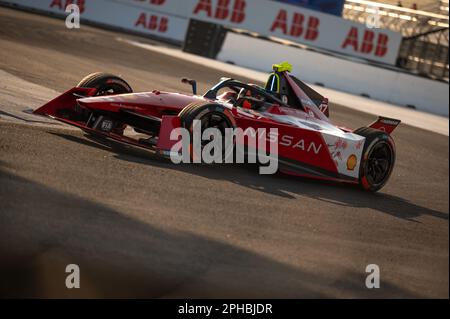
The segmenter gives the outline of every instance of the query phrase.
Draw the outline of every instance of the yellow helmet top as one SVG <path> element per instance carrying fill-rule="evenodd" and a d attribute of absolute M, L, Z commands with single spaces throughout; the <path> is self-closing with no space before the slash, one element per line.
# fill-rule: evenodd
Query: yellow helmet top
<path fill-rule="evenodd" d="M 288 72 L 292 72 L 292 66 L 289 62 L 285 61 L 278 64 L 274 64 L 272 65 L 272 69 L 277 72 L 283 72 L 287 71 Z"/>

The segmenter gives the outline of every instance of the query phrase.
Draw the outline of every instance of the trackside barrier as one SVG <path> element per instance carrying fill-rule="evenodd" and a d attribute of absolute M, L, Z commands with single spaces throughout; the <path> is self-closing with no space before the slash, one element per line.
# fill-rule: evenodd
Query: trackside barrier
<path fill-rule="evenodd" d="M 8 1 L 0 1 L 0 3 L 26 8 L 59 15 L 66 15 L 65 10 L 67 4 L 74 3 L 79 5 L 81 16 L 81 22 L 86 21 L 140 33 L 146 34 L 179 43 L 183 43 L 188 24 L 188 19 L 166 14 L 118 2 L 114 0 L 15 0 L 10 0 Z"/>
<path fill-rule="evenodd" d="M 393 70 L 385 69 L 358 62 L 299 48 L 292 47 L 239 34 L 228 32 L 221 51 L 218 56 L 218 60 L 234 63 L 238 65 L 261 71 L 269 71 L 270 67 L 274 61 L 286 60 L 293 64 L 293 72 L 301 78 L 310 83 L 319 83 L 327 87 L 358 95 L 367 95 L 374 99 L 404 106 L 412 106 L 419 110 L 449 117 L 449 84 Z"/>
<path fill-rule="evenodd" d="M 365 25 L 335 16 L 279 2 L 266 0 L 111 0 L 10 0 L 3 1 L 48 12 L 64 12 L 66 4 L 75 3 L 79 4 L 83 12 L 82 17 L 87 20 L 108 25 L 145 33 L 181 42 L 183 41 L 188 25 L 188 19 L 194 19 L 217 24 L 230 28 L 246 30 L 265 36 L 273 36 L 346 55 L 358 57 L 377 62 L 395 65 L 402 37 L 400 33 L 381 29 L 368 29 Z"/>
<path fill-rule="evenodd" d="M 218 0 L 43 0 L 0 0 L 0 2 L 60 15 L 66 15 L 65 8 L 69 3 L 77 3 L 80 8 L 82 20 L 142 33 L 180 43 L 184 42 L 190 18 L 216 23 L 231 27 L 246 29 L 320 47 L 380 62 L 394 64 L 401 38 L 399 34 L 384 30 L 368 30 L 362 25 L 310 10 L 266 0 L 235 0 L 225 1 L 230 7 L 218 6 Z M 368 95 L 372 98 L 400 105 L 408 105 L 427 112 L 448 116 L 449 112 L 448 84 L 352 61 L 258 39 L 228 32 L 223 48 L 219 55 L 220 60 L 233 62 L 239 65 L 265 71 L 276 61 L 287 60 L 294 64 L 294 68 L 301 78 L 311 83 L 322 83 L 328 87 L 355 94 Z M 319 23 L 313 28 L 306 21 Z M 382 38 L 386 43 L 375 42 Z"/>
<path fill-rule="evenodd" d="M 220 25 L 194 19 L 190 19 L 190 21 L 183 47 L 183 51 L 194 54 L 210 58 L 215 59 L 222 46 L 224 40 L 227 32 L 227 30 Z"/>

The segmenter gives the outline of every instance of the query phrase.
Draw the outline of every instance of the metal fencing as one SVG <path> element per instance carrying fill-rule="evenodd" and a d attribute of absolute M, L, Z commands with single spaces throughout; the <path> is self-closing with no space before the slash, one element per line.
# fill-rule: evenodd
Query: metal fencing
<path fill-rule="evenodd" d="M 403 38 L 397 62 L 397 66 L 411 71 L 415 73 L 435 79 L 444 80 L 448 81 L 449 75 L 449 29 L 448 0 L 435 1 L 434 5 L 425 11 L 426 7 L 420 10 L 396 6 L 391 4 L 360 0 L 346 0 L 344 7 L 343 17 L 346 19 L 363 23 L 372 28 L 383 28 L 393 30 L 401 33 Z"/>

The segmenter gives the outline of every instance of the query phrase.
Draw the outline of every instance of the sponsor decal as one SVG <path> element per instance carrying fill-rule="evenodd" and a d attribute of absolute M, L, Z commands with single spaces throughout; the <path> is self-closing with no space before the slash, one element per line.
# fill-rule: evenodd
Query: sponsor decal
<path fill-rule="evenodd" d="M 213 6 L 211 0 L 199 0 L 197 4 L 194 9 L 193 14 L 198 15 L 202 13 L 207 15 L 207 17 L 212 18 L 223 21 L 228 20 L 233 23 L 239 24 L 244 22 L 246 16 L 245 9 L 247 5 L 245 0 L 217 0 L 217 6 Z"/>
<path fill-rule="evenodd" d="M 399 32 L 378 29 L 379 12 L 375 12 L 373 17 L 363 23 L 346 21 L 341 18 L 304 8 L 300 8 L 274 1 L 265 1 L 265 10 L 260 10 L 261 0 L 185 0 L 181 1 L 169 0 L 97 0 L 89 2 L 85 0 L 50 0 L 46 1 L 26 0 L 12 0 L 8 2 L 21 4 L 28 7 L 53 12 L 57 11 L 64 12 L 68 5 L 74 4 L 78 5 L 81 14 L 88 20 L 132 30 L 139 29 L 150 33 L 161 32 L 162 37 L 183 42 L 190 18 L 203 20 L 254 32 L 264 36 L 276 36 L 300 43 L 313 44 L 317 47 L 354 56 L 367 58 L 394 65 L 397 57 L 402 38 Z M 111 19 L 110 12 L 122 18 L 120 19 Z M 95 4 L 87 9 L 91 2 Z M 156 11 L 151 14 L 148 9 Z M 109 7 L 105 12 L 104 7 Z"/>
<path fill-rule="evenodd" d="M 359 177 L 359 169 L 362 156 L 362 151 L 364 143 L 364 138 L 349 133 L 345 133 L 339 137 L 327 134 L 322 135 L 327 143 L 327 149 L 336 167 L 337 171 L 341 174 L 357 178 Z"/>
<path fill-rule="evenodd" d="M 365 30 L 362 34 L 362 39 L 360 39 L 359 31 L 357 27 L 351 27 L 346 37 L 341 46 L 343 50 L 344 49 L 351 48 L 355 52 L 366 54 L 373 54 L 378 57 L 382 57 L 385 56 L 388 50 L 388 43 L 389 39 L 388 35 L 383 33 L 379 32 L 376 38 L 376 43 L 374 43 L 375 39 L 375 33 L 370 30 Z"/>
<path fill-rule="evenodd" d="M 252 128 L 248 128 L 244 131 L 240 128 L 226 128 L 224 131 L 214 127 L 205 128 L 202 133 L 201 120 L 194 120 L 191 130 L 180 127 L 173 129 L 170 135 L 170 140 L 177 141 L 170 149 L 170 157 L 173 163 L 177 164 L 182 163 L 204 163 L 208 164 L 217 163 L 258 163 L 262 164 L 259 168 L 259 174 L 275 174 L 278 169 L 278 129 L 272 128 L 267 131 L 264 127 L 256 130 Z M 246 153 L 246 145 L 249 149 Z"/>
<path fill-rule="evenodd" d="M 143 28 L 148 30 L 155 31 L 162 33 L 163 33 L 167 32 L 168 28 L 169 21 L 168 17 L 163 16 L 161 17 L 157 15 L 152 14 L 148 14 L 144 12 L 142 12 L 137 19 L 135 23 L 135 27 Z"/>
<path fill-rule="evenodd" d="M 101 123 L 101 130 L 108 132 L 112 130 L 113 126 L 113 122 L 109 120 L 103 120 Z"/>
<path fill-rule="evenodd" d="M 284 9 L 280 9 L 276 17 L 271 26 L 270 30 L 271 32 L 280 31 L 285 35 L 286 35 L 298 38 L 302 37 L 306 40 L 313 41 L 319 36 L 319 28 L 320 20 L 313 16 L 309 16 L 307 19 L 303 14 L 295 12 L 293 13 L 292 17 L 288 16 L 288 12 Z"/>
<path fill-rule="evenodd" d="M 396 126 L 400 124 L 400 121 L 396 120 L 388 119 L 381 119 L 380 122 L 384 124 L 389 125 Z"/>
<path fill-rule="evenodd" d="M 347 169 L 351 171 L 353 171 L 355 168 L 357 164 L 357 158 L 355 154 L 352 154 L 348 157 L 347 162 Z"/>
<path fill-rule="evenodd" d="M 287 135 L 281 135 L 279 144 L 283 146 L 290 147 L 294 149 L 299 150 L 305 151 L 309 153 L 314 153 L 312 154 L 318 155 L 320 151 L 322 148 L 322 144 L 315 143 L 314 141 L 308 141 L 302 138 L 294 138 L 293 136 Z"/>

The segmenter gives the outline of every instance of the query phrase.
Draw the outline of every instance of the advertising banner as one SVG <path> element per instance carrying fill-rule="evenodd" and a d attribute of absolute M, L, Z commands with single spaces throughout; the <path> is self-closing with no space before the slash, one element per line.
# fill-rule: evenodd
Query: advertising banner
<path fill-rule="evenodd" d="M 221 24 L 229 27 L 251 31 L 266 36 L 273 36 L 327 50 L 389 64 L 395 64 L 402 38 L 401 34 L 393 31 L 382 29 L 369 29 L 365 25 L 347 20 L 331 15 L 300 7 L 273 1 L 259 0 L 128 0 L 110 0 L 137 6 L 144 9 L 151 9 L 156 11 L 181 17 L 193 18 Z"/>
<path fill-rule="evenodd" d="M 219 24 L 232 28 L 246 30 L 266 36 L 272 36 L 315 47 L 343 54 L 389 64 L 395 64 L 402 38 L 400 33 L 382 29 L 371 29 L 362 24 L 343 19 L 339 17 L 279 2 L 262 0 L 71 0 L 43 0 L 39 1 L 23 0 L 15 0 L 11 2 L 50 11 L 64 11 L 66 3 L 79 3 L 83 10 L 83 18 L 93 21 L 138 31 L 167 38 L 172 40 L 183 41 L 188 25 L 188 19 L 192 18 Z"/>
<path fill-rule="evenodd" d="M 136 31 L 183 43 L 188 25 L 188 19 L 153 11 L 149 8 L 144 9 L 115 1 L 104 0 L 12 0 L 6 2 L 16 4 L 25 7 L 58 14 L 66 14 L 65 10 L 68 5 L 73 3 L 79 5 L 82 22 L 84 20 L 121 28 L 132 31 Z"/>

